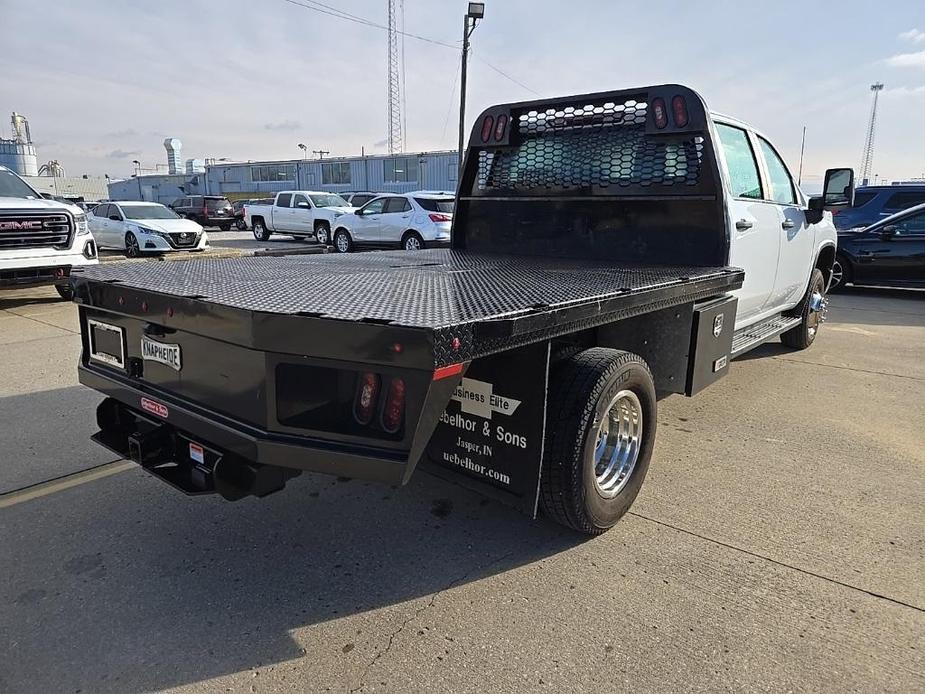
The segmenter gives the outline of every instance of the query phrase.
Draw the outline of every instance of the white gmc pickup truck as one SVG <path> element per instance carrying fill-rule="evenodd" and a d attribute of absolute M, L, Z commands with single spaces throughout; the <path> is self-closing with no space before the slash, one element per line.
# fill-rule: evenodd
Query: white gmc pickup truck
<path fill-rule="evenodd" d="M 344 214 L 354 212 L 355 208 L 351 206 L 341 196 L 331 193 L 296 190 L 278 192 L 272 205 L 245 205 L 245 220 L 257 240 L 264 241 L 268 240 L 273 232 L 296 236 L 315 237 L 318 242 L 325 245 L 329 243 L 334 220 Z"/>
<path fill-rule="evenodd" d="M 69 275 L 72 267 L 98 263 L 97 248 L 89 229 L 86 215 L 79 207 L 53 200 L 46 200 L 13 171 L 0 166 L 0 287 L 16 285 L 54 283 L 59 294 L 66 299 L 72 298 L 70 286 L 63 282 Z"/>

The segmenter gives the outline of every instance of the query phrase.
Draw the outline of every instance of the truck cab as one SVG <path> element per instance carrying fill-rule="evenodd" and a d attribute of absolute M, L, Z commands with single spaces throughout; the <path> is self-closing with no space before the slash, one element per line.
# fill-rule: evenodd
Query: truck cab
<path fill-rule="evenodd" d="M 71 289 L 65 282 L 74 267 L 98 264 L 97 247 L 90 233 L 86 214 L 78 206 L 44 198 L 13 171 L 0 166 L 0 286 L 5 286 L 54 283 L 62 298 L 71 299 Z"/>

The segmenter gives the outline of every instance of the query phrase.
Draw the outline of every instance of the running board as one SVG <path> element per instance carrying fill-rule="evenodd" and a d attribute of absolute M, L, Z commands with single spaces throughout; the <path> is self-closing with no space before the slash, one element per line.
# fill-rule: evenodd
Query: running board
<path fill-rule="evenodd" d="M 734 332 L 731 355 L 734 358 L 800 324 L 802 318 L 785 316 L 778 314 L 760 323 L 743 328 Z"/>

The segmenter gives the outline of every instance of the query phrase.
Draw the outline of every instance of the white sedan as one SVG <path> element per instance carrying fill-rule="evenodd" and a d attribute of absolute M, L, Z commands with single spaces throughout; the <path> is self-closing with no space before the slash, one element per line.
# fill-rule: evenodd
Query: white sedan
<path fill-rule="evenodd" d="M 448 246 L 450 242 L 452 219 L 455 202 L 453 195 L 441 192 L 420 191 L 406 194 L 385 194 L 372 200 L 351 214 L 344 214 L 336 219 L 333 237 L 334 246 L 338 252 L 345 253 L 359 247 L 398 248 L 412 251 L 427 247 Z"/>
<path fill-rule="evenodd" d="M 138 257 L 146 252 L 159 253 L 183 250 L 194 251 L 205 250 L 209 244 L 208 237 L 200 225 L 190 220 L 182 218 L 160 203 L 134 202 L 102 203 L 96 207 L 89 219 L 90 229 L 99 247 L 124 250 L 128 257 Z"/>

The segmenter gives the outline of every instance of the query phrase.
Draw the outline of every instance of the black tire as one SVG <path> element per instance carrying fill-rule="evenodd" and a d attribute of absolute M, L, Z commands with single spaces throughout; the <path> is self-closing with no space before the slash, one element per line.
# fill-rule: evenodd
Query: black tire
<path fill-rule="evenodd" d="M 235 226 L 238 231 L 247 231 L 247 226 L 246 221 L 242 218 L 238 218 L 235 222 Z"/>
<path fill-rule="evenodd" d="M 347 253 L 353 251 L 353 242 L 349 233 L 344 229 L 339 229 L 335 232 L 334 239 L 334 246 L 337 252 L 342 253 Z"/>
<path fill-rule="evenodd" d="M 136 236 L 131 232 L 127 232 L 125 236 L 125 253 L 128 258 L 138 258 L 142 254 Z"/>
<path fill-rule="evenodd" d="M 263 220 L 261 219 L 252 220 L 252 232 L 255 239 L 259 241 L 269 241 L 271 234 L 267 229 Z"/>
<path fill-rule="evenodd" d="M 402 239 L 401 246 L 403 250 L 410 251 L 422 250 L 425 246 L 423 239 L 416 231 L 410 231 L 405 233 Z"/>
<path fill-rule="evenodd" d="M 55 288 L 57 292 L 61 298 L 67 301 L 72 301 L 74 296 L 72 287 L 68 284 L 56 284 Z"/>
<path fill-rule="evenodd" d="M 540 499 L 544 512 L 560 524 L 589 535 L 599 534 L 610 528 L 629 510 L 643 483 L 652 453 L 656 434 L 656 396 L 653 378 L 645 361 L 636 354 L 605 348 L 591 348 L 568 358 L 554 367 L 550 380 Z M 636 399 L 641 430 L 634 464 L 619 479 L 623 480 L 608 499 L 597 482 L 599 469 L 595 467 L 595 451 L 600 441 L 599 436 L 614 399 L 629 390 Z"/>
<path fill-rule="evenodd" d="M 221 231 L 226 231 L 224 232 L 230 231 L 231 227 L 231 226 L 230 222 L 229 224 L 221 224 L 219 227 Z"/>
<path fill-rule="evenodd" d="M 330 242 L 330 225 L 326 222 L 320 222 L 315 225 L 315 237 L 318 243 L 324 245 L 328 245 Z"/>
<path fill-rule="evenodd" d="M 832 270 L 832 279 L 827 291 L 830 293 L 843 291 L 847 284 L 854 283 L 853 270 L 849 260 L 839 252 L 835 258 Z"/>
<path fill-rule="evenodd" d="M 814 342 L 825 316 L 825 279 L 821 270 L 815 268 L 812 272 L 807 291 L 800 303 L 794 310 L 792 314 L 801 317 L 801 323 L 795 327 L 781 334 L 781 342 L 786 346 L 799 350 L 806 349 Z M 822 307 L 815 311 L 813 307 L 813 296 L 817 292 L 822 298 Z"/>

